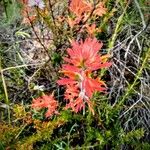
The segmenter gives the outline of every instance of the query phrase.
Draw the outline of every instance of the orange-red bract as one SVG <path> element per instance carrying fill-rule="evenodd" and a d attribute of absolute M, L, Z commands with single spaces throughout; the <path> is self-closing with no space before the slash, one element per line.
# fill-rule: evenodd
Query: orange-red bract
<path fill-rule="evenodd" d="M 53 94 L 49 95 L 44 95 L 35 99 L 33 99 L 32 104 L 32 108 L 37 109 L 47 108 L 47 111 L 45 115 L 46 117 L 50 117 L 54 114 L 58 114 L 57 110 L 56 110 L 58 106 L 58 103 L 54 98 Z"/>
<path fill-rule="evenodd" d="M 99 2 L 96 7 L 96 8 L 93 13 L 94 14 L 98 16 L 104 16 L 102 15 L 106 14 L 107 10 L 104 6 L 104 3 L 103 2 Z"/>
<path fill-rule="evenodd" d="M 83 69 L 92 70 L 92 71 L 95 70 L 103 68 L 108 67 L 111 65 L 107 63 L 103 63 L 99 54 L 99 50 L 100 50 L 103 44 L 102 43 L 102 42 L 97 41 L 97 39 L 96 38 L 92 39 L 93 38 L 86 38 L 84 42 L 82 41 L 78 42 L 76 41 L 72 41 L 71 46 L 72 44 L 72 48 L 68 48 L 67 51 L 69 55 L 69 58 L 64 58 L 65 61 L 72 65 Z"/>
<path fill-rule="evenodd" d="M 87 1 L 81 0 L 71 0 L 70 6 L 69 7 L 70 11 L 74 13 L 77 17 L 82 18 L 80 17 L 84 14 L 82 13 L 89 12 L 92 10 L 92 5 L 91 4 L 86 2 Z"/>

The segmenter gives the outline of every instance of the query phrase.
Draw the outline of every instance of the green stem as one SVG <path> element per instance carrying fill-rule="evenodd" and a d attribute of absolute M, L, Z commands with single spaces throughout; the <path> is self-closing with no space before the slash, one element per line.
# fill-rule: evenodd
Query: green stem
<path fill-rule="evenodd" d="M 2 81 L 3 86 L 5 95 L 5 103 L 9 106 L 7 107 L 8 115 L 8 121 L 10 125 L 10 109 L 9 104 L 10 104 L 8 96 L 7 88 L 5 80 L 3 73 L 3 71 L 1 65 L 1 57 L 0 59 L 0 69 Z"/>
<path fill-rule="evenodd" d="M 122 14 L 118 19 L 114 33 L 112 36 L 111 41 L 110 41 L 108 46 L 109 48 L 109 53 L 110 51 L 113 47 L 116 40 L 118 34 L 117 34 L 120 30 L 120 29 L 122 22 L 124 16 L 129 4 L 130 0 L 127 2 L 129 3 L 127 3 L 125 8 Z"/>
<path fill-rule="evenodd" d="M 6 4 L 5 0 L 3 0 L 3 4 L 5 12 L 6 18 L 8 18 L 7 8 L 7 4 Z"/>

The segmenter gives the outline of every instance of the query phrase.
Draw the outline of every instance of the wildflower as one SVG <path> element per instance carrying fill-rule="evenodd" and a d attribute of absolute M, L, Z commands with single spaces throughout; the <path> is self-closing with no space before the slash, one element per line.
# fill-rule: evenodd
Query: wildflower
<path fill-rule="evenodd" d="M 40 9 L 44 9 L 45 5 L 46 4 L 42 1 L 44 0 L 28 0 L 28 6 L 31 7 L 36 6 L 40 8 Z"/>
<path fill-rule="evenodd" d="M 93 79 L 91 76 L 92 72 L 98 69 L 108 67 L 112 64 L 106 62 L 106 60 L 108 56 L 103 56 L 101 57 L 98 53 L 102 46 L 102 43 L 100 43 L 95 39 L 87 38 L 84 42 L 82 41 L 77 42 L 73 41 L 72 40 L 71 46 L 72 44 L 72 48 L 67 49 L 67 50 L 69 57 L 70 58 L 66 57 L 63 59 L 68 63 L 63 65 L 62 64 L 62 68 L 61 72 L 64 73 L 64 77 L 57 81 L 57 84 L 66 86 L 65 97 L 64 97 L 67 102 L 68 102 L 65 108 L 67 109 L 70 108 L 75 112 L 79 112 L 81 110 L 85 108 L 85 104 L 87 103 L 90 110 L 94 115 L 93 104 L 90 100 L 95 92 L 105 92 L 106 88 L 106 86 L 104 82 L 100 80 L 100 78 Z"/>
<path fill-rule="evenodd" d="M 73 111 L 77 113 L 83 109 L 85 109 L 85 104 L 87 103 L 91 112 L 94 114 L 93 105 L 92 103 L 87 96 L 85 96 L 84 92 L 81 90 L 80 92 L 78 85 L 79 84 L 69 84 L 65 86 L 67 87 L 65 93 L 64 97 L 65 95 L 65 100 L 69 102 L 67 104 L 65 108 L 66 109 L 67 109 L 71 108 L 72 110 Z"/>
<path fill-rule="evenodd" d="M 72 28 L 77 24 L 80 22 L 81 18 L 71 19 L 73 18 L 68 17 L 66 20 L 69 26 Z"/>
<path fill-rule="evenodd" d="M 96 8 L 93 13 L 94 14 L 100 16 L 104 16 L 102 15 L 106 14 L 107 10 L 104 6 L 104 3 L 103 2 L 99 2 L 96 7 Z"/>
<path fill-rule="evenodd" d="M 95 32 L 101 32 L 101 30 L 97 28 L 96 29 L 96 24 L 88 25 L 87 23 L 85 26 L 87 31 L 90 36 L 93 36 Z"/>
<path fill-rule="evenodd" d="M 101 62 L 101 59 L 99 54 L 98 53 L 101 48 L 103 44 L 99 42 L 98 42 L 96 38 L 92 39 L 91 38 L 87 38 L 83 43 L 83 41 L 79 41 L 81 42 L 79 43 L 75 41 L 72 41 L 72 48 L 68 48 L 67 51 L 70 57 L 71 58 L 64 58 L 64 60 L 72 65 L 83 69 L 87 69 L 93 71 L 102 68 L 109 67 L 110 65 L 111 64 Z"/>
<path fill-rule="evenodd" d="M 34 90 L 44 91 L 45 88 L 44 85 L 40 85 L 39 87 L 39 85 L 35 85 L 33 89 Z"/>
<path fill-rule="evenodd" d="M 77 113 L 77 112 L 81 110 L 82 107 L 84 107 L 84 105 L 82 101 L 80 104 L 77 104 L 77 100 L 82 99 L 80 98 L 79 97 L 79 92 L 80 92 L 78 87 L 77 84 L 69 84 L 65 86 L 67 87 L 64 95 L 65 96 L 65 100 L 69 102 L 67 104 L 65 108 L 66 109 L 71 108 L 73 111 Z"/>
<path fill-rule="evenodd" d="M 93 24 L 90 26 L 86 24 L 85 26 L 87 30 L 87 33 L 88 31 L 89 35 L 93 35 L 95 33 L 96 29 L 96 25 L 94 24 Z"/>
<path fill-rule="evenodd" d="M 36 98 L 38 99 L 33 99 L 32 106 L 32 108 L 38 109 L 39 110 L 43 108 L 47 108 L 47 111 L 45 115 L 46 117 L 50 117 L 54 114 L 58 114 L 58 112 L 56 110 L 58 106 L 58 103 L 54 98 L 53 94 L 49 95 L 44 95 L 40 97 Z"/>
<path fill-rule="evenodd" d="M 90 98 L 92 98 L 93 93 L 97 91 L 102 92 L 106 90 L 106 86 L 105 83 L 98 78 L 97 79 L 93 79 L 89 77 L 86 77 L 86 75 L 81 83 L 83 88 L 84 88 L 85 92 L 86 95 Z"/>
<path fill-rule="evenodd" d="M 66 87 L 65 95 L 64 96 L 66 100 L 72 100 L 78 97 L 79 95 L 79 89 L 77 85 L 78 84 L 67 84 Z"/>
<path fill-rule="evenodd" d="M 69 7 L 70 11 L 74 13 L 76 16 L 77 17 L 82 18 L 80 17 L 84 14 L 82 13 L 89 12 L 93 9 L 92 8 L 91 4 L 86 2 L 83 0 L 71 0 L 70 6 Z"/>

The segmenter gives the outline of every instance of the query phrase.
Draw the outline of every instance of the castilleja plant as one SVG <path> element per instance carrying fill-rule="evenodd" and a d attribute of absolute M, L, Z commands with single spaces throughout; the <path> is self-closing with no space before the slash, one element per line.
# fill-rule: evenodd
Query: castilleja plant
<path fill-rule="evenodd" d="M 106 9 L 103 3 L 99 2 L 95 4 L 93 4 L 84 0 L 72 0 L 69 5 L 70 14 L 73 14 L 73 16 L 67 16 L 67 21 L 71 29 L 72 28 L 77 27 L 77 31 L 79 32 L 78 27 L 81 22 L 82 24 L 82 29 L 86 29 L 89 38 L 85 39 L 85 41 L 79 40 L 81 41 L 71 41 L 71 48 L 67 48 L 68 57 L 64 57 L 65 64 L 63 64 L 60 72 L 64 74 L 64 77 L 61 78 L 56 82 L 60 85 L 65 86 L 64 98 L 67 103 L 65 109 L 70 109 L 76 113 L 82 110 L 85 110 L 85 107 L 88 106 L 90 111 L 94 114 L 94 106 L 92 100 L 93 94 L 96 92 L 106 92 L 106 86 L 104 82 L 99 77 L 95 78 L 93 76 L 93 72 L 99 70 L 103 68 L 107 68 L 112 64 L 107 61 L 108 55 L 101 56 L 99 52 L 102 47 L 102 42 L 100 42 L 95 38 L 93 38 L 96 31 L 100 31 L 100 29 L 97 29 L 95 23 L 88 23 L 88 19 L 92 17 L 100 17 L 106 13 Z M 51 117 L 54 113 L 57 114 L 57 110 L 58 102 L 54 100 L 53 95 L 49 96 L 46 95 L 39 98 L 33 100 L 32 108 L 38 109 L 47 108 L 46 117 Z M 29 6 L 38 6 L 39 3 L 35 3 Z M 42 8 L 43 10 L 45 5 L 42 3 Z"/>
<path fill-rule="evenodd" d="M 58 107 L 58 103 L 54 98 L 53 92 L 51 95 L 44 95 L 35 99 L 33 99 L 32 104 L 32 108 L 37 109 L 35 110 L 39 110 L 44 108 L 48 109 L 47 110 L 45 114 L 46 119 L 48 117 L 52 117 L 54 113 L 55 114 L 58 114 L 57 107 Z"/>
<path fill-rule="evenodd" d="M 91 18 L 95 18 L 103 16 L 105 13 L 106 15 L 107 10 L 104 6 L 104 3 L 102 2 L 91 2 L 84 0 L 71 0 L 70 4 L 69 5 L 69 9 L 70 15 L 69 17 L 68 15 L 66 20 L 70 28 L 77 28 L 77 31 L 81 31 L 85 30 L 91 37 L 95 35 L 93 34 L 96 32 L 100 32 L 102 31 L 98 28 L 97 28 L 95 23 L 92 23 Z M 82 27 L 81 25 L 82 23 Z"/>
<path fill-rule="evenodd" d="M 104 3 L 102 2 L 95 3 L 84 1 L 86 0 L 71 0 L 70 5 L 69 3 L 69 8 L 70 12 L 72 12 L 75 16 L 75 20 L 74 20 L 77 24 L 77 22 L 82 20 L 85 21 L 86 21 L 88 17 L 91 17 L 91 15 L 96 16 L 104 16 L 102 15 L 106 14 L 107 9 L 104 7 Z"/>
<path fill-rule="evenodd" d="M 105 61 L 103 60 L 104 56 L 100 56 L 99 51 L 102 47 L 102 43 L 97 41 L 97 39 L 88 38 L 83 42 L 82 40 L 78 42 L 73 40 L 71 44 L 72 48 L 67 48 L 67 52 L 69 56 L 64 58 L 64 61 L 67 63 L 62 66 L 62 68 L 61 72 L 64 73 L 64 77 L 57 81 L 58 84 L 66 86 L 66 89 L 64 97 L 67 102 L 66 109 L 71 108 L 73 112 L 78 112 L 83 109 L 85 109 L 86 104 L 86 102 L 91 112 L 94 114 L 93 104 L 91 100 L 92 97 L 95 92 L 105 92 L 106 90 L 106 86 L 104 82 L 98 77 L 96 79 L 92 78 L 92 73 L 97 70 L 100 69 L 109 67 L 112 64 Z"/>

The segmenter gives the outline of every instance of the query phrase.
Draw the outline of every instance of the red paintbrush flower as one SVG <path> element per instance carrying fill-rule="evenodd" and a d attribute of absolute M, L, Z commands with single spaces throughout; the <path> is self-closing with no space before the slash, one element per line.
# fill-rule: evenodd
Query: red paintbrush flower
<path fill-rule="evenodd" d="M 81 0 L 71 0 L 70 6 L 69 7 L 70 11 L 74 13 L 77 17 L 81 18 L 82 15 L 86 12 L 90 12 L 92 9 L 92 5 L 91 4 L 86 2 L 87 1 Z"/>
<path fill-rule="evenodd" d="M 98 92 L 102 92 L 106 91 L 106 86 L 103 81 L 101 81 L 98 77 L 97 79 L 93 79 L 88 77 L 85 77 L 83 81 L 81 82 L 82 86 L 83 87 L 85 91 L 85 95 L 86 95 L 90 98 L 92 98 L 93 93 L 97 92 L 100 91 Z"/>
<path fill-rule="evenodd" d="M 103 2 L 99 2 L 96 7 L 96 8 L 93 13 L 94 14 L 98 16 L 104 16 L 102 15 L 106 14 L 107 10 L 104 6 L 104 3 Z"/>
<path fill-rule="evenodd" d="M 89 24 L 85 24 L 85 26 L 83 26 L 87 29 L 86 30 L 90 37 L 94 37 L 94 34 L 98 32 L 101 32 L 101 29 L 97 28 L 96 29 L 96 24 L 95 23 L 90 25 Z"/>
<path fill-rule="evenodd" d="M 69 58 L 65 57 L 64 59 L 68 64 L 63 65 L 62 68 L 61 72 L 64 73 L 64 77 L 56 82 L 60 85 L 65 85 L 66 87 L 65 96 L 65 100 L 68 101 L 68 102 L 65 108 L 67 109 L 70 108 L 75 112 L 78 112 L 84 108 L 86 103 L 88 104 L 90 110 L 94 115 L 93 105 L 91 101 L 90 100 L 95 92 L 105 92 L 106 90 L 106 86 L 104 82 L 99 79 L 101 78 L 92 79 L 91 75 L 93 71 L 98 69 L 105 68 L 109 67 L 111 64 L 107 62 L 108 55 L 104 56 L 100 56 L 99 51 L 102 47 L 102 43 L 99 43 L 96 38 L 92 39 L 91 38 L 87 38 L 84 42 L 82 41 L 77 42 L 73 41 L 71 44 L 72 48 L 67 49 L 68 55 L 69 53 Z"/>
<path fill-rule="evenodd" d="M 88 105 L 90 110 L 94 115 L 93 105 L 92 103 L 87 96 L 84 95 L 84 91 L 83 93 L 79 88 L 78 84 L 74 84 L 70 85 L 66 85 L 66 89 L 65 93 L 64 97 L 65 95 L 65 100 L 69 102 L 67 104 L 65 108 L 66 109 L 67 109 L 71 108 L 72 110 L 73 111 L 77 113 L 78 112 L 85 108 L 86 102 Z"/>
<path fill-rule="evenodd" d="M 72 48 L 67 49 L 68 55 L 69 53 L 70 58 L 64 58 L 64 60 L 72 65 L 85 70 L 85 69 L 93 71 L 102 68 L 108 67 L 111 65 L 107 63 L 103 63 L 101 60 L 101 58 L 99 54 L 100 53 L 98 53 L 101 48 L 103 44 L 99 42 L 98 42 L 96 38 L 92 39 L 91 38 L 87 38 L 84 42 L 82 41 L 78 42 L 74 41 L 72 41 Z"/>
<path fill-rule="evenodd" d="M 53 94 L 49 95 L 44 95 L 35 99 L 33 99 L 32 104 L 32 108 L 37 109 L 47 108 L 47 111 L 45 115 L 46 117 L 50 117 L 54 114 L 58 114 L 58 112 L 56 110 L 58 106 L 58 103 L 54 98 Z"/>

